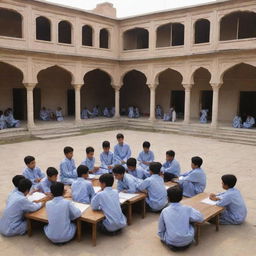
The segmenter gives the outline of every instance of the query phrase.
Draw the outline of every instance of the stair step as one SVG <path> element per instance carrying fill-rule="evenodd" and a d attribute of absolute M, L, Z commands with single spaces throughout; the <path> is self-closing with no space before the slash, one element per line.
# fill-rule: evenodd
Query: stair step
<path fill-rule="evenodd" d="M 73 132 L 69 133 L 65 133 L 53 134 L 48 134 L 36 136 L 36 138 L 43 140 L 51 139 L 56 138 L 67 137 L 81 135 L 81 132 Z"/>

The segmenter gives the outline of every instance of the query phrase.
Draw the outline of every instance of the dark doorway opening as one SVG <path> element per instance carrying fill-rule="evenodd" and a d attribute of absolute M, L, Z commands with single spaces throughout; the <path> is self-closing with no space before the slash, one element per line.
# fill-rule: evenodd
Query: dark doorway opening
<path fill-rule="evenodd" d="M 14 118 L 20 120 L 26 120 L 27 118 L 27 102 L 26 89 L 24 88 L 13 88 L 13 110 Z"/>
<path fill-rule="evenodd" d="M 201 109 L 208 109 L 208 117 L 207 115 L 208 120 L 211 120 L 212 114 L 212 105 L 213 95 L 213 91 L 208 90 L 206 91 L 201 91 Z"/>
<path fill-rule="evenodd" d="M 67 98 L 68 116 L 74 116 L 75 114 L 75 90 L 73 89 L 69 89 L 67 92 Z"/>
<path fill-rule="evenodd" d="M 180 90 L 176 90 L 178 91 L 171 91 L 171 98 L 170 107 L 174 107 L 175 111 L 176 111 L 178 119 L 179 118 L 183 118 L 184 114 L 184 110 L 185 96 L 185 92 Z"/>
<path fill-rule="evenodd" d="M 256 115 L 256 92 L 254 91 L 248 91 L 246 92 L 240 92 L 240 109 L 239 107 L 240 114 L 242 117 L 243 121 L 245 121 L 246 117 L 248 114 L 254 117 L 255 119 Z"/>

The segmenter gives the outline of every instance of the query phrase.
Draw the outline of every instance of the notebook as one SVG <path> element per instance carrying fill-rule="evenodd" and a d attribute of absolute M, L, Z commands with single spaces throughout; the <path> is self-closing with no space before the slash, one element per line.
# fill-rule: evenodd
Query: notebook
<path fill-rule="evenodd" d="M 201 202 L 207 204 L 212 205 L 216 205 L 217 201 L 214 201 L 208 198 L 206 198 L 201 201 Z"/>
<path fill-rule="evenodd" d="M 46 197 L 46 195 L 42 193 L 38 192 L 36 192 L 31 195 L 27 196 L 27 199 L 32 202 L 35 201 L 40 200 Z"/>
<path fill-rule="evenodd" d="M 101 189 L 102 188 L 98 186 L 94 186 L 96 187 L 93 187 L 95 192 L 96 193 L 100 191 Z"/>
<path fill-rule="evenodd" d="M 120 192 L 119 195 L 119 200 L 121 204 L 128 200 L 129 200 L 139 195 L 140 194 L 128 193 Z"/>
<path fill-rule="evenodd" d="M 89 204 L 85 204 L 77 202 L 74 202 L 73 200 L 74 205 L 81 211 L 81 213 L 85 212 L 90 206 Z"/>

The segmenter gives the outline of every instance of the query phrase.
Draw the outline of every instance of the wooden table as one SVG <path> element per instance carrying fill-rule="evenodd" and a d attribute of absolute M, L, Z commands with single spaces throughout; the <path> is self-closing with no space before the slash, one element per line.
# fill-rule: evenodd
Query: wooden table
<path fill-rule="evenodd" d="M 170 188 L 171 187 L 177 186 L 178 184 L 174 182 L 170 181 L 168 182 L 166 182 L 164 183 L 166 187 Z"/>
<path fill-rule="evenodd" d="M 196 230 L 195 235 L 195 239 L 197 245 L 199 243 L 200 231 L 201 225 L 206 222 L 210 220 L 214 220 L 216 227 L 216 231 L 220 230 L 219 229 L 219 217 L 224 208 L 219 206 L 206 204 L 201 202 L 205 198 L 209 197 L 210 193 L 201 193 L 191 198 L 187 198 L 182 200 L 181 203 L 184 205 L 190 206 L 199 211 L 203 214 L 204 218 L 204 222 L 202 223 L 195 223 Z"/>

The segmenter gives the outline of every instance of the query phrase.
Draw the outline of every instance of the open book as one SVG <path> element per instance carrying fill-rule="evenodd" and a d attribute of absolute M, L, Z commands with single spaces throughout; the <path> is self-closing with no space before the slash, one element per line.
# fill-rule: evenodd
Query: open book
<path fill-rule="evenodd" d="M 81 212 L 81 214 L 87 210 L 90 206 L 89 204 L 85 204 L 77 202 L 72 201 L 74 202 L 73 203 Z"/>
<path fill-rule="evenodd" d="M 140 194 L 128 193 L 120 192 L 119 195 L 119 200 L 121 204 L 128 200 L 129 200 L 139 195 Z"/>
<path fill-rule="evenodd" d="M 31 195 L 29 195 L 28 194 L 27 199 L 32 202 L 35 201 L 40 200 L 46 197 L 47 196 L 43 193 L 39 192 L 35 192 Z"/>
<path fill-rule="evenodd" d="M 217 201 L 214 201 L 208 198 L 206 198 L 201 201 L 201 202 L 207 204 L 212 205 L 216 205 Z"/>
<path fill-rule="evenodd" d="M 95 192 L 96 193 L 100 191 L 101 189 L 102 188 L 98 186 L 94 186 L 93 188 Z"/>

